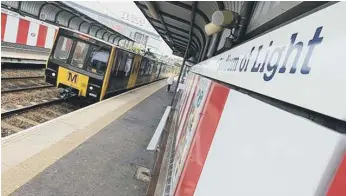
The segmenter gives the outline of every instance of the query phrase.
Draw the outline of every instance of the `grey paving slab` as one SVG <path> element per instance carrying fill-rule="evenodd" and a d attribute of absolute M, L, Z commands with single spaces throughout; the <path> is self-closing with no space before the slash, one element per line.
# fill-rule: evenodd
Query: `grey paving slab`
<path fill-rule="evenodd" d="M 138 166 L 149 168 L 153 168 L 154 158 L 154 154 L 145 150 L 162 116 L 167 105 L 169 105 L 173 94 L 172 92 L 166 92 L 166 88 L 164 87 L 146 99 L 82 144 L 49 167 L 23 186 L 10 195 L 19 196 L 38 196 L 73 195 L 80 195 L 87 196 L 91 195 L 118 196 L 140 196 L 145 194 L 148 184 L 149 183 L 137 180 L 134 177 Z"/>

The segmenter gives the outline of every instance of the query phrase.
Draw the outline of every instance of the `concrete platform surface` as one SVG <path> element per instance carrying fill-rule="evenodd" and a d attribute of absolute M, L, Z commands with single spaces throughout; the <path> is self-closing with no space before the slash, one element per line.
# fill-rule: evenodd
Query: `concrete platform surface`
<path fill-rule="evenodd" d="M 13 176 L 13 172 L 7 170 L 11 169 L 18 170 L 16 167 L 25 161 L 60 141 L 68 139 L 70 144 L 73 141 L 84 142 L 86 139 L 94 134 L 121 115 L 161 88 L 165 85 L 164 81 L 160 81 L 152 84 L 141 87 L 106 100 L 75 111 L 23 131 L 1 139 L 2 154 L 1 164 L 2 162 L 2 177 L 6 176 L 6 173 L 10 172 L 10 176 Z M 69 139 L 68 136 L 73 136 L 74 133 L 80 134 Z M 58 159 L 61 157 L 55 156 L 51 158 Z M 65 151 L 66 148 L 66 144 L 60 151 L 64 148 Z"/>
<path fill-rule="evenodd" d="M 2 185 L 1 195 L 9 195 L 70 152 L 79 148 L 77 147 L 98 133 L 104 131 L 108 125 L 114 121 L 118 120 L 127 112 L 131 112 L 134 107 L 150 96 L 151 97 L 162 96 L 160 95 L 152 95 L 167 84 L 165 81 L 159 81 L 152 84 L 144 86 L 123 94 L 84 108 L 45 123 L 2 139 L 1 143 L 2 149 L 2 153 L 1 157 L 2 167 L 1 175 L 2 181 Z M 165 108 L 170 101 L 169 97 L 174 93 L 168 93 L 162 90 L 163 96 L 168 96 L 162 110 L 162 114 L 158 114 L 158 123 Z M 149 121 L 151 117 L 155 120 L 155 116 L 151 116 L 151 113 L 146 111 L 149 119 L 144 121 Z M 150 105 L 154 108 L 153 113 L 160 104 L 160 102 L 156 105 Z M 145 118 L 139 118 L 139 123 Z M 156 127 L 154 127 L 151 134 L 153 134 Z"/>
<path fill-rule="evenodd" d="M 21 59 L 40 60 L 45 61 L 48 59 L 49 55 L 49 53 L 45 52 L 35 51 L 31 50 L 27 50 L 16 48 L 12 48 L 2 47 L 1 50 L 2 50 L 1 55 L 2 58 L 12 58 Z"/>
<path fill-rule="evenodd" d="M 81 195 L 85 196 L 89 195 L 136 196 L 144 195 L 148 186 L 148 182 L 135 179 L 135 175 L 138 168 L 141 167 L 152 169 L 154 162 L 154 153 L 145 150 L 165 110 L 166 106 L 170 103 L 173 93 L 165 91 L 165 87 L 161 89 L 150 96 L 104 128 L 99 132 L 57 161 L 10 195 L 32 196 L 63 195 Z"/>

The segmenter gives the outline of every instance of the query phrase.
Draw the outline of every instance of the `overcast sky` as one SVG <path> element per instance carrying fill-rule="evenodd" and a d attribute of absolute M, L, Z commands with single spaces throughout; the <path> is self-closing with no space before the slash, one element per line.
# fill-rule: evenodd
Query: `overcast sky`
<path fill-rule="evenodd" d="M 152 27 L 143 14 L 136 5 L 133 1 L 74 1 L 74 3 L 77 3 L 89 8 L 109 15 L 119 19 L 122 17 L 124 12 L 135 15 L 135 16 L 144 20 L 146 25 L 146 30 L 151 31 L 157 33 Z M 172 54 L 171 50 L 165 42 L 164 42 L 163 46 L 164 45 L 161 49 L 162 52 L 166 54 Z"/>
<path fill-rule="evenodd" d="M 125 11 L 136 14 L 139 17 L 145 18 L 144 16 L 141 12 L 137 7 L 133 1 L 74 1 L 74 2 L 98 11 L 107 11 L 116 15 L 119 14 L 116 12 L 121 12 Z M 101 8 L 104 10 L 99 10 Z"/>

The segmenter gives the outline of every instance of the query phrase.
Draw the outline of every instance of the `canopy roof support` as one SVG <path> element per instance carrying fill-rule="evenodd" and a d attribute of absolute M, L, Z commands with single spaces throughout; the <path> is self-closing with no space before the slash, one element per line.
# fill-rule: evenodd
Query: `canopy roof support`
<path fill-rule="evenodd" d="M 39 3 L 36 1 L 24 1 L 26 2 L 18 1 L 1 1 L 1 7 L 18 13 L 22 15 L 31 17 L 45 22 L 57 26 L 61 26 L 71 28 L 71 24 L 73 24 L 73 28 L 79 31 L 81 31 L 83 24 L 87 23 L 87 30 L 81 32 L 89 34 L 95 32 L 91 32 L 92 27 L 96 25 L 99 29 L 96 31 L 98 32 L 102 30 L 111 34 L 117 34 L 123 39 L 134 42 L 134 40 L 116 31 L 96 20 L 71 7 L 67 4 L 63 2 L 55 1 L 44 1 Z M 101 39 L 108 41 L 107 36 L 103 32 Z M 97 37 L 97 34 L 93 35 Z M 78 21 L 76 21 L 78 17 Z"/>

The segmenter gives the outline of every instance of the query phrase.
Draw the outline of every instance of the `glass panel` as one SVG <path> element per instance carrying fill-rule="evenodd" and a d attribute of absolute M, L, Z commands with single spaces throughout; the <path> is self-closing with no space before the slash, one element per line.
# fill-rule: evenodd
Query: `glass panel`
<path fill-rule="evenodd" d="M 138 32 L 136 32 L 135 35 L 135 41 L 139 43 L 141 43 L 144 35 Z"/>
<path fill-rule="evenodd" d="M 153 61 L 151 60 L 149 60 L 145 67 L 145 71 L 144 75 L 150 75 L 153 63 Z"/>
<path fill-rule="evenodd" d="M 139 75 L 144 75 L 145 73 L 145 69 L 147 62 L 148 64 L 148 59 L 147 59 L 143 57 L 141 63 L 139 71 Z"/>
<path fill-rule="evenodd" d="M 65 37 L 64 36 L 60 36 L 58 39 L 58 40 L 54 53 L 54 59 L 61 60 L 59 61 L 67 62 L 67 60 L 69 56 L 72 46 L 73 42 L 73 40 Z"/>
<path fill-rule="evenodd" d="M 132 62 L 133 60 L 129 54 L 129 57 L 126 62 L 125 71 L 125 76 L 128 76 L 131 69 Z"/>
<path fill-rule="evenodd" d="M 85 59 L 88 51 L 89 45 L 85 43 L 81 42 L 77 42 L 76 48 L 75 48 L 73 57 L 71 63 L 71 65 L 79 68 L 83 68 Z"/>
<path fill-rule="evenodd" d="M 103 50 L 98 49 L 100 48 L 93 48 L 88 61 L 87 64 L 87 71 L 102 75 L 106 71 L 109 57 L 109 51 Z"/>
<path fill-rule="evenodd" d="M 118 53 L 119 53 L 119 57 L 117 59 L 118 63 L 117 65 L 116 76 L 124 76 L 124 71 L 126 63 L 127 55 L 127 53 L 119 50 Z"/>
<path fill-rule="evenodd" d="M 125 45 L 125 40 L 120 40 L 119 42 L 119 46 L 120 46 L 124 47 Z"/>
<path fill-rule="evenodd" d="M 149 36 L 144 36 L 144 40 L 143 38 L 142 43 L 144 45 L 147 45 L 148 37 Z"/>

